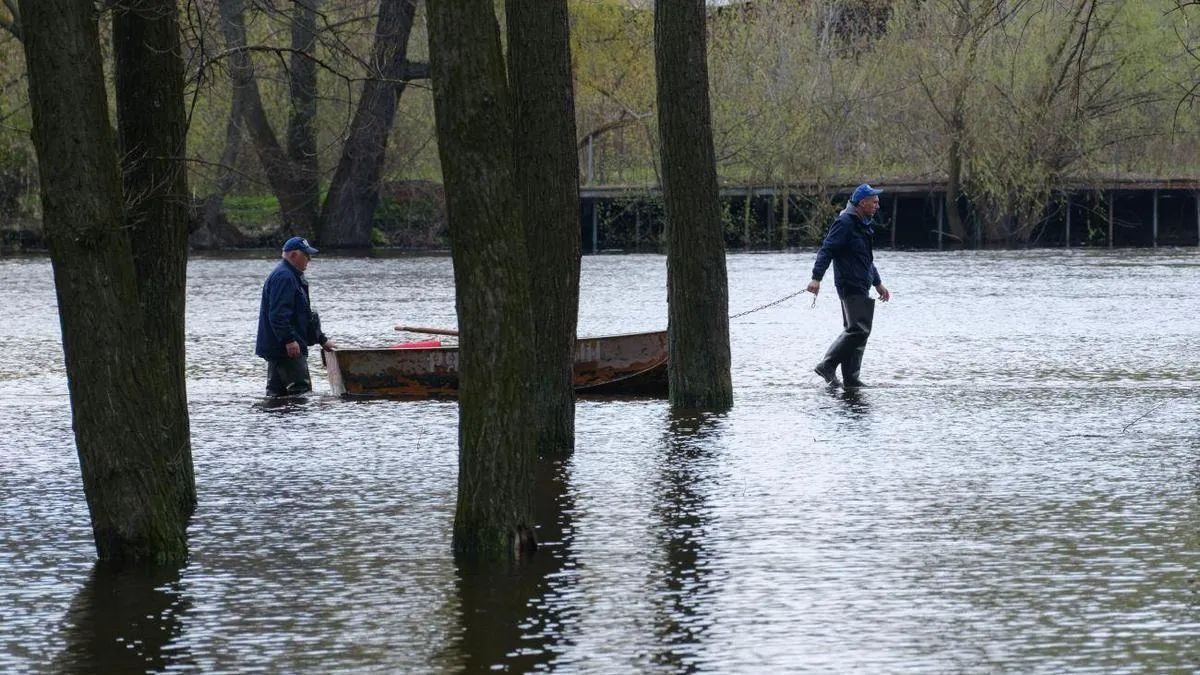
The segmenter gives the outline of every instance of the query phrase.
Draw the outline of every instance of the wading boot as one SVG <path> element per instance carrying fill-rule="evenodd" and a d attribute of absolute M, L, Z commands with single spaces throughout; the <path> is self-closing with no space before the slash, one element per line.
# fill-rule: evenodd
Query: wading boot
<path fill-rule="evenodd" d="M 841 382 L 836 375 L 837 369 L 846 356 L 847 351 L 851 346 L 845 329 L 834 341 L 827 350 L 821 361 L 814 367 L 814 372 L 824 380 L 827 386 L 834 387 L 841 386 Z M 847 313 L 843 302 L 842 309 L 844 330 L 847 326 Z"/>
<path fill-rule="evenodd" d="M 825 359 L 812 370 L 823 379 L 828 386 L 835 387 L 841 384 L 836 375 L 837 362 L 829 363 Z"/>
<path fill-rule="evenodd" d="M 875 301 L 867 296 L 850 296 L 843 299 L 842 305 L 845 328 L 843 335 L 846 344 L 841 352 L 841 369 L 844 386 L 847 390 L 867 386 L 860 378 L 862 359 L 872 327 Z"/>
<path fill-rule="evenodd" d="M 843 376 L 844 388 L 847 390 L 863 388 L 868 386 L 860 378 L 861 362 L 865 345 L 857 349 L 843 361 L 841 366 Z"/>

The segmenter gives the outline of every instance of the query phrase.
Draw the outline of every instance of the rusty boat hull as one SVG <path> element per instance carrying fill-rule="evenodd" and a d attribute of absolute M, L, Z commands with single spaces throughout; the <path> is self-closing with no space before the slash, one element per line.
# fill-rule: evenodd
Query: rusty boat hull
<path fill-rule="evenodd" d="M 407 349 L 399 348 L 340 348 L 323 354 L 331 389 L 335 395 L 354 397 L 454 398 L 458 391 L 458 346 Z M 652 332 L 582 338 L 577 339 L 574 369 L 574 386 L 579 395 L 667 397 L 667 339 L 665 330 Z"/>

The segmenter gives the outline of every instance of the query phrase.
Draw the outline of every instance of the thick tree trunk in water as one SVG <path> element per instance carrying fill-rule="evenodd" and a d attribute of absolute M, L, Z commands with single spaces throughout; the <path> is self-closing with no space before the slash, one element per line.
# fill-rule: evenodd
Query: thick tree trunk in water
<path fill-rule="evenodd" d="M 186 522 L 195 498 L 190 486 L 190 448 L 179 446 L 187 423 L 154 415 L 182 404 L 182 391 L 173 391 L 176 373 L 155 372 L 163 352 L 149 348 L 144 315 L 154 307 L 153 292 L 143 304 L 138 292 L 155 284 L 154 279 L 139 279 L 139 274 L 164 274 L 161 284 L 173 285 L 174 260 L 157 267 L 141 244 L 136 252 L 125 220 L 115 144 L 109 120 L 95 8 L 91 0 L 23 0 L 21 4 L 35 144 L 39 158 L 44 225 L 53 263 L 75 435 L 97 550 L 101 559 L 181 561 L 187 556 Z M 168 302 L 169 288 L 157 300 L 167 303 L 166 312 L 182 311 L 182 300 Z M 175 330 L 174 318 L 152 324 L 152 330 Z M 146 148 L 159 148 L 158 129 L 147 136 Z M 174 19 L 174 7 L 147 24 Z M 168 171 L 158 175 L 175 186 L 176 178 Z M 162 169 L 153 160 L 143 176 Z M 147 26 L 147 36 L 159 32 Z M 167 246 L 158 240 L 150 246 Z"/>
<path fill-rule="evenodd" d="M 184 83 L 176 5 L 173 0 L 126 0 L 114 9 L 113 20 L 119 155 L 122 159 L 127 220 L 139 287 L 139 298 L 147 351 L 140 384 L 152 398 L 154 409 L 146 411 L 158 424 L 166 460 L 184 518 L 190 517 L 196 502 L 185 379 L 185 300 L 188 241 L 189 197 L 185 170 L 187 117 L 184 106 Z"/>
<path fill-rule="evenodd" d="M 371 61 L 373 70 L 365 83 L 352 124 L 322 210 L 320 240 L 323 246 L 342 247 L 369 247 L 374 213 L 379 203 L 381 174 L 387 146 L 399 99 L 405 86 L 407 48 L 415 13 L 415 2 L 411 0 L 382 0 Z"/>
<path fill-rule="evenodd" d="M 667 219 L 666 235 L 668 256 L 668 324 L 670 401 L 673 407 L 720 410 L 733 405 L 730 362 L 727 276 L 709 103 L 704 0 L 675 0 L 655 3 L 655 53 L 664 199 Z"/>
<path fill-rule="evenodd" d="M 531 397 L 536 410 L 540 454 L 571 452 L 574 446 L 574 391 L 572 379 L 578 308 L 580 264 L 579 181 L 567 5 L 565 0 L 507 0 L 508 70 L 513 99 L 516 180 L 524 226 L 533 293 L 539 302 L 534 317 L 535 364 L 531 379 Z"/>
<path fill-rule="evenodd" d="M 458 553 L 491 557 L 517 556 L 535 546 L 532 524 L 532 478 L 536 452 L 527 375 L 533 356 L 529 272 L 514 180 L 512 118 L 498 26 L 490 3 L 428 0 L 429 28 L 436 125 L 446 192 L 460 336 L 459 486 L 453 545 Z"/>
<path fill-rule="evenodd" d="M 297 178 L 298 171 L 280 146 L 263 106 L 247 44 L 244 16 L 245 0 L 220 0 L 219 5 L 222 27 L 228 49 L 233 51 L 230 57 L 230 76 L 235 88 L 240 89 L 235 94 L 243 97 L 246 127 L 273 192 L 279 201 L 284 230 L 290 234 L 313 236 L 317 225 L 317 204 L 308 184 Z"/>

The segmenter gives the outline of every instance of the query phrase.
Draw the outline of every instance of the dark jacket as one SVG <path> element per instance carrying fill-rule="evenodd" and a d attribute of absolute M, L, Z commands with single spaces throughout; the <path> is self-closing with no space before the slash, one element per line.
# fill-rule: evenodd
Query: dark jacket
<path fill-rule="evenodd" d="M 873 261 L 873 251 L 872 242 L 874 231 L 870 220 L 864 222 L 856 213 L 853 206 L 847 206 L 834 221 L 817 255 L 812 274 L 812 279 L 821 281 L 831 262 L 834 268 L 835 284 L 839 295 L 866 295 L 870 287 L 880 284 L 881 280 Z"/>
<path fill-rule="evenodd" d="M 272 271 L 264 284 L 261 300 L 255 353 L 265 359 L 287 358 L 286 343 L 294 341 L 299 344 L 302 354 L 307 354 L 307 346 L 322 343 L 327 339 L 320 330 L 319 322 L 312 311 L 307 281 L 301 272 L 285 260 L 281 260 Z"/>

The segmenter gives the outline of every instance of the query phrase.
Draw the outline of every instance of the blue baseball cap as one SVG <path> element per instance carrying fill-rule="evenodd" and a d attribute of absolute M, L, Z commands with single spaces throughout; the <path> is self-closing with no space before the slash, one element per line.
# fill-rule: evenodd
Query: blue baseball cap
<path fill-rule="evenodd" d="M 868 184 L 865 183 L 858 186 L 854 191 L 849 201 L 853 204 L 857 204 L 864 198 L 877 195 L 882 194 L 883 190 L 873 188 Z"/>
<path fill-rule="evenodd" d="M 282 248 L 283 252 L 298 250 L 302 251 L 311 256 L 318 253 L 318 249 L 312 247 L 306 239 L 301 237 L 292 237 L 286 241 Z"/>

